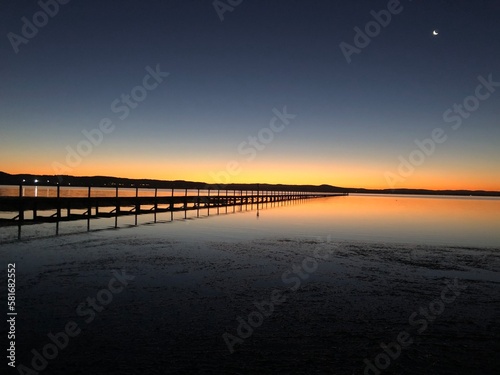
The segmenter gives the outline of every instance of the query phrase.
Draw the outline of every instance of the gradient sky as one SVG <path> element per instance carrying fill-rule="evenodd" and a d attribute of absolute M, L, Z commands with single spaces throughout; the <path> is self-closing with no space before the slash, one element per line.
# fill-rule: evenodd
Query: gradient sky
<path fill-rule="evenodd" d="M 59 12 L 15 53 L 8 34 L 22 35 L 23 17 L 31 20 L 41 6 L 35 1 L 2 2 L 0 6 L 0 170 L 10 173 L 55 174 L 54 165 L 63 166 L 67 175 L 107 175 L 135 178 L 179 179 L 210 182 L 248 182 L 324 184 L 353 187 L 383 188 L 396 187 L 500 190 L 500 86 L 454 130 L 454 122 L 444 122 L 443 113 L 476 92 L 479 75 L 500 82 L 500 1 L 400 0 L 401 11 L 348 64 L 339 46 L 343 42 L 354 45 L 355 27 L 364 28 L 373 18 L 369 11 L 387 9 L 387 1 L 244 0 L 220 19 L 211 0 L 205 1 L 75 1 L 60 6 Z M 158 66 L 171 74 L 122 120 L 111 109 L 112 102 L 141 85 L 147 68 Z M 112 120 L 115 129 L 78 162 L 71 166 L 66 162 L 68 148 L 75 150 L 85 138 L 81 131 L 97 128 L 104 117 Z M 448 138 L 410 172 L 399 173 L 401 158 L 408 159 L 417 148 L 415 141 L 430 138 L 435 128 L 442 128 Z M 248 137 L 267 134 L 275 109 L 282 110 L 296 116 L 249 160 Z M 233 164 L 231 176 L 227 171 L 227 163 Z M 434 29 L 439 29 L 439 36 L 431 36 Z"/>

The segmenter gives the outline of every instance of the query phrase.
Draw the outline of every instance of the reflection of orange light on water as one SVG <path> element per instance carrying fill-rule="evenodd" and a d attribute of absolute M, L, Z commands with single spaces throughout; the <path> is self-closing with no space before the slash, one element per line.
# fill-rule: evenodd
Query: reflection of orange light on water
<path fill-rule="evenodd" d="M 455 197 L 439 197 L 380 195 L 352 195 L 344 197 L 338 197 L 315 199 L 307 202 L 307 211 L 300 205 L 287 207 L 283 209 L 265 213 L 290 224 L 312 220 L 329 225 L 334 230 L 344 226 L 358 227 L 361 232 L 368 223 L 371 228 L 386 230 L 403 226 L 421 228 L 431 232 L 436 229 L 435 226 L 439 223 L 440 231 L 444 228 L 452 231 L 471 226 L 478 228 L 492 228 L 497 225 L 500 214 L 500 199 L 490 199 L 486 198 L 474 199 Z"/>

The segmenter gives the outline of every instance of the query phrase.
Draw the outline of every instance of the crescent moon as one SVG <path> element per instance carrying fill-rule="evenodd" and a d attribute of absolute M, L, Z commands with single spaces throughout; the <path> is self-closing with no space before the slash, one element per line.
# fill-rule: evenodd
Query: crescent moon
<path fill-rule="evenodd" d="M 433 30 L 432 34 L 435 36 L 436 36 L 440 33 L 436 30 Z"/>

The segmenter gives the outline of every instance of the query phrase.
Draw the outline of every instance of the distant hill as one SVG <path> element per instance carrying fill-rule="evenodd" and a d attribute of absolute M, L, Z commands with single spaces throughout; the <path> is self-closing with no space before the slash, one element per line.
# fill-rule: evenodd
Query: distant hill
<path fill-rule="evenodd" d="M 24 180 L 26 185 L 34 185 L 37 179 L 39 185 L 52 186 L 59 184 L 63 186 L 79 186 L 112 187 L 118 186 L 123 187 L 127 187 L 175 189 L 205 189 L 209 188 L 215 190 L 255 190 L 259 189 L 264 190 L 283 190 L 306 191 L 340 193 L 381 194 L 431 195 L 485 196 L 500 196 L 500 192 L 496 191 L 470 190 L 439 190 L 417 189 L 379 189 L 347 188 L 334 186 L 325 184 L 321 185 L 296 185 L 256 183 L 244 184 L 210 184 L 203 182 L 198 182 L 179 180 L 170 181 L 150 179 L 133 179 L 105 176 L 89 176 L 81 177 L 65 175 L 61 176 L 22 174 L 12 175 L 4 172 L 0 172 L 0 185 L 19 185 Z"/>
<path fill-rule="evenodd" d="M 200 189 L 241 190 L 256 190 L 259 188 L 263 190 L 287 190 L 304 191 L 327 192 L 346 192 L 346 189 L 341 188 L 328 185 L 314 186 L 316 185 L 295 185 L 273 184 L 259 184 L 255 183 L 247 184 L 210 184 L 203 182 L 198 182 L 179 180 L 170 181 L 150 179 L 133 179 L 104 176 L 88 176 L 82 177 L 63 175 L 64 176 L 23 174 L 12 175 L 0 171 L 0 185 L 18 185 L 24 180 L 24 185 L 34 185 L 36 179 L 39 185 L 52 186 L 59 184 L 63 186 L 80 186 L 113 187 L 117 186 L 124 187 L 162 188 L 165 189 Z"/>
<path fill-rule="evenodd" d="M 408 195 L 444 195 L 467 196 L 500 196 L 500 191 L 469 190 L 440 190 L 418 189 L 398 188 L 400 189 L 384 189 L 380 190 L 374 189 L 352 188 L 345 189 L 350 193 L 367 194 L 385 194 Z"/>

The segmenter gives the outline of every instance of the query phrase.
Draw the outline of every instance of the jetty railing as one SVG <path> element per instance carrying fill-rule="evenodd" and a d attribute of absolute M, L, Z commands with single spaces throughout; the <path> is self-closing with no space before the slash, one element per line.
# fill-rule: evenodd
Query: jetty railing
<path fill-rule="evenodd" d="M 0 212 L 17 214 L 13 217 L 6 217 L 0 218 L 0 226 L 18 226 L 18 239 L 21 239 L 21 228 L 25 225 L 43 223 L 56 223 L 56 235 L 59 235 L 59 222 L 79 220 L 87 220 L 87 231 L 90 231 L 92 219 L 105 218 L 114 218 L 114 227 L 118 229 L 118 217 L 123 216 L 135 216 L 134 226 L 138 224 L 138 216 L 142 214 L 153 214 L 153 222 L 156 223 L 160 213 L 170 213 L 170 220 L 174 221 L 174 212 L 183 212 L 186 220 L 188 211 L 196 210 L 196 218 L 200 217 L 200 211 L 205 210 L 207 217 L 212 213 L 219 214 L 222 208 L 227 214 L 230 207 L 235 213 L 237 207 L 244 207 L 257 210 L 286 202 L 343 195 L 348 193 L 331 193 L 284 190 L 262 190 L 208 189 L 173 188 L 169 189 L 150 187 L 121 187 L 117 185 L 113 187 L 91 186 L 52 186 L 24 185 L 20 184 L 18 188 L 18 195 L 0 196 Z M 47 215 L 47 210 L 52 213 Z"/>

